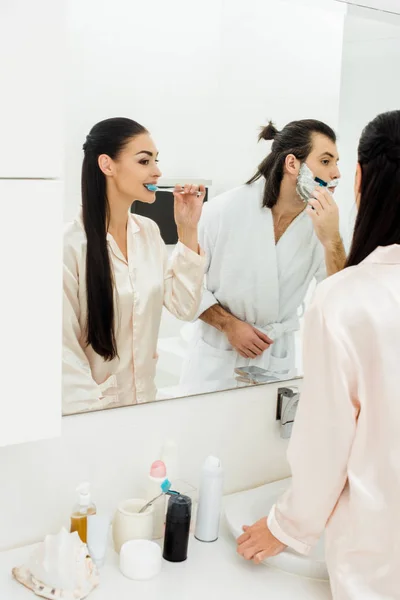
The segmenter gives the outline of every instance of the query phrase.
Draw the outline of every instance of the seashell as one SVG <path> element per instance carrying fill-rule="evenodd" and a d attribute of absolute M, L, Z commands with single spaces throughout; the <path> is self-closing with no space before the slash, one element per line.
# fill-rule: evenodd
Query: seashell
<path fill-rule="evenodd" d="M 50 600 L 83 600 L 99 584 L 99 577 L 97 569 L 88 554 L 87 546 L 81 541 L 77 532 L 68 533 L 64 527 L 57 535 L 48 535 L 45 539 L 33 553 L 25 565 L 13 569 L 12 573 L 16 580 L 26 587 L 30 589 L 37 595 Z"/>

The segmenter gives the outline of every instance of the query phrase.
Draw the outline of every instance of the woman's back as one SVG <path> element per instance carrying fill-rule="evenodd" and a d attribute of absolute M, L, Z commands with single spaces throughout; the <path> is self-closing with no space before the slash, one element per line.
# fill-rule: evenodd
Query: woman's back
<path fill-rule="evenodd" d="M 400 110 L 379 115 L 365 127 L 359 142 L 355 184 L 355 199 L 358 211 L 350 253 L 344 270 L 324 281 L 317 289 L 314 300 L 305 317 L 303 362 L 304 381 L 288 454 L 292 475 L 292 485 L 271 510 L 268 520 L 269 533 L 282 543 L 306 555 L 326 529 L 326 558 L 334 600 L 395 600 L 400 598 L 398 576 L 400 561 L 400 219 Z M 268 553 L 280 548 L 273 544 L 268 536 Z"/>
<path fill-rule="evenodd" d="M 333 424 L 323 426 L 322 436 L 336 435 L 352 442 L 342 450 L 348 453 L 346 471 L 347 482 L 327 526 L 327 555 L 331 569 L 337 571 L 332 584 L 339 578 L 347 588 L 348 597 L 362 597 L 363 588 L 367 598 L 372 589 L 394 600 L 394 591 L 398 586 L 395 568 L 396 546 L 399 555 L 400 503 L 400 244 L 378 248 L 360 264 L 343 271 L 322 284 L 309 317 L 315 319 L 318 312 L 330 337 L 319 357 L 313 355 L 315 377 L 323 368 L 322 363 L 333 365 L 331 384 L 336 393 L 331 394 L 331 401 L 341 405 L 342 417 Z M 325 470 L 335 469 L 338 455 L 326 458 Z M 354 415 L 354 436 L 348 435 L 352 426 L 351 411 Z M 360 596 L 351 596 L 351 589 L 358 589 Z M 328 360 L 326 354 L 334 354 L 333 363 Z M 352 578 L 345 574 L 346 569 L 352 573 Z"/>

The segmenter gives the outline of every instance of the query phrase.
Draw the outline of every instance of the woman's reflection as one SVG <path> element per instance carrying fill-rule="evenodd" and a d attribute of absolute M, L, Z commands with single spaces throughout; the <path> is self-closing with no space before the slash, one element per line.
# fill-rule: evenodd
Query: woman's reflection
<path fill-rule="evenodd" d="M 200 240 L 207 257 L 207 288 L 198 312 L 199 317 L 182 372 L 181 383 L 185 388 L 196 388 L 205 380 L 225 380 L 232 378 L 235 368 L 250 365 L 261 367 L 270 375 L 281 379 L 294 375 L 295 357 L 294 332 L 299 329 L 298 311 L 314 278 L 319 281 L 343 268 L 346 258 L 339 232 L 339 214 L 332 193 L 340 175 L 335 132 L 327 125 L 315 119 L 291 122 L 279 133 L 271 123 L 263 129 L 259 139 L 273 140 L 272 149 L 247 184 L 227 192 L 211 201 L 205 208 L 200 224 Z M 312 174 L 308 197 L 299 194 L 299 176 L 304 172 Z M 327 187 L 318 187 L 316 178 Z"/>
<path fill-rule="evenodd" d="M 158 152 L 147 130 L 136 122 L 125 118 L 113 118 L 101 122 L 94 126 L 86 138 L 82 171 L 82 210 L 77 219 L 66 227 L 64 238 L 64 310 L 63 333 L 63 414 L 147 402 L 155 399 L 156 391 L 154 381 L 157 357 L 156 352 L 158 334 L 163 305 L 181 320 L 193 320 L 199 305 L 203 283 L 205 260 L 199 248 L 197 228 L 205 193 L 204 187 L 191 186 L 177 187 L 175 193 L 175 217 L 179 240 L 170 262 L 157 225 L 150 219 L 129 213 L 134 200 L 151 203 L 155 201 L 155 193 L 145 187 L 156 183 L 161 175 L 158 165 Z"/>

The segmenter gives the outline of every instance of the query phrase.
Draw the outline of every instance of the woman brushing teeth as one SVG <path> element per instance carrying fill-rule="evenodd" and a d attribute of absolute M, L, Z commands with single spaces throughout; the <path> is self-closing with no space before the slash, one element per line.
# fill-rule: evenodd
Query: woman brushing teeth
<path fill-rule="evenodd" d="M 104 120 L 94 126 L 86 138 L 82 171 L 82 212 L 73 223 L 67 226 L 64 236 L 64 315 L 63 338 L 63 413 L 67 414 L 115 406 L 148 402 L 156 399 L 155 377 L 157 357 L 157 341 L 163 305 L 180 320 L 193 320 L 201 298 L 205 265 L 205 260 L 199 247 L 197 230 L 205 194 L 204 186 L 191 185 L 177 186 L 174 190 L 174 214 L 179 240 L 170 261 L 156 222 L 130 212 L 133 201 L 153 203 L 156 198 L 157 183 L 162 174 L 158 166 L 158 152 L 148 131 L 136 122 L 124 117 Z"/>

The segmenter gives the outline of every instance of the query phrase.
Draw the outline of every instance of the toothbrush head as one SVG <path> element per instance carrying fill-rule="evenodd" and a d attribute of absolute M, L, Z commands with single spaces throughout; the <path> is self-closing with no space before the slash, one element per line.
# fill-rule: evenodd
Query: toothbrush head
<path fill-rule="evenodd" d="M 171 486 L 171 482 L 167 479 L 165 479 L 161 484 L 161 489 L 164 494 L 168 492 L 170 490 Z"/>
<path fill-rule="evenodd" d="M 159 188 L 154 184 L 145 184 L 145 186 L 149 191 L 154 192 L 158 191 Z"/>

